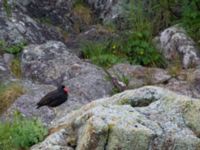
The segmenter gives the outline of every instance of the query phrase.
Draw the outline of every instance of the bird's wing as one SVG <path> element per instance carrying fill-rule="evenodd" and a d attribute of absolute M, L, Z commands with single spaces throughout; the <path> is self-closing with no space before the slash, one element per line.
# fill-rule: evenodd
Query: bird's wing
<path fill-rule="evenodd" d="M 58 95 L 58 92 L 57 91 L 53 91 L 49 93 L 42 98 L 37 104 L 38 105 L 42 105 L 40 106 L 45 105 L 49 103 L 50 103 L 56 99 L 57 99 Z"/>

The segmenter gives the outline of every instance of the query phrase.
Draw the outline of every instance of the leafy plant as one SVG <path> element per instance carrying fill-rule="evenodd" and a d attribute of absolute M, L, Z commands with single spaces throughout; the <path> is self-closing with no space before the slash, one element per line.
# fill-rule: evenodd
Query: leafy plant
<path fill-rule="evenodd" d="M 3 54 L 5 52 L 13 54 L 17 54 L 20 53 L 23 49 L 25 45 L 26 47 L 26 42 L 20 42 L 15 44 L 9 45 L 4 40 L 0 40 L 0 54 Z"/>
<path fill-rule="evenodd" d="M 10 105 L 20 96 L 24 93 L 24 90 L 22 86 L 18 83 L 14 82 L 15 83 L 6 84 L 8 85 L 1 84 L 0 87 L 0 105 L 1 103 L 0 108 L 0 115 L 8 108 L 9 108 Z"/>
<path fill-rule="evenodd" d="M 121 51 L 125 53 L 127 57 L 129 62 L 132 64 L 138 64 L 146 66 L 152 66 L 165 67 L 165 62 L 163 57 L 162 56 L 154 46 L 152 42 L 153 36 L 153 24 L 148 17 L 144 11 L 144 7 L 141 1 L 136 3 L 134 0 L 131 0 L 129 6 L 128 11 L 125 11 L 125 16 L 126 16 L 129 27 L 127 31 L 121 35 L 120 46 Z"/>
<path fill-rule="evenodd" d="M 0 123 L 0 149 L 2 150 L 23 149 L 27 149 L 34 144 L 35 144 L 43 140 L 44 136 L 47 135 L 47 129 L 45 128 L 44 127 L 40 121 L 36 119 L 32 119 L 23 117 L 19 112 L 15 112 L 14 117 L 15 118 L 11 121 L 8 121 L 4 123 Z"/>
<path fill-rule="evenodd" d="M 128 33 L 130 34 L 125 37 L 127 37 L 125 42 L 122 45 L 125 52 L 127 56 L 130 63 L 133 64 L 139 64 L 145 66 L 156 66 L 163 67 L 165 66 L 165 62 L 163 57 L 162 56 L 154 46 L 151 42 L 149 42 L 148 36 L 148 32 L 136 32 L 132 33 Z"/>
<path fill-rule="evenodd" d="M 16 54 L 17 54 L 23 50 L 24 46 L 26 46 L 26 43 L 25 42 L 21 42 L 7 47 L 6 46 L 5 50 L 7 53 Z"/>

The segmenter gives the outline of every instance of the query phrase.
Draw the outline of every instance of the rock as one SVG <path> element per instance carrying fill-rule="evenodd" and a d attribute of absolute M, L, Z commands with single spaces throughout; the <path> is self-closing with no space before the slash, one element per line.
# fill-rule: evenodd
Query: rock
<path fill-rule="evenodd" d="M 47 85 L 35 84 L 29 81 L 22 81 L 22 84 L 25 90 L 25 94 L 24 94 L 17 99 L 15 101 L 7 111 L 1 116 L 1 120 L 3 120 L 6 118 L 12 118 L 13 112 L 15 112 L 17 110 L 21 112 L 24 116 L 29 117 L 36 117 L 40 119 L 44 124 L 44 125 L 48 126 L 50 123 L 55 117 L 55 113 L 53 110 L 46 107 L 43 107 L 39 109 L 36 109 L 36 105 L 39 100 L 45 95 L 49 92 L 57 88 L 51 85 Z"/>
<path fill-rule="evenodd" d="M 2 4 L 2 0 L 0 3 L 0 39 L 5 41 L 10 45 L 22 42 L 33 43 L 42 43 L 48 40 L 53 39 L 61 40 L 61 38 L 54 28 L 54 30 L 50 27 L 47 28 L 37 23 L 37 22 L 27 15 L 23 13 L 18 9 L 17 10 L 14 6 L 12 7 L 11 8 L 11 14 L 8 18 L 8 14 L 5 11 Z"/>
<path fill-rule="evenodd" d="M 5 53 L 4 55 L 3 53 L 3 58 L 6 65 L 9 66 L 10 66 L 11 63 L 14 58 L 14 55 L 13 54 Z"/>
<path fill-rule="evenodd" d="M 97 16 L 104 21 L 110 21 L 116 19 L 122 12 L 122 5 L 124 2 L 117 0 L 107 0 L 103 1 L 99 0 L 86 0 L 86 2 L 94 11 Z"/>
<path fill-rule="evenodd" d="M 68 52 L 68 50 L 64 44 L 60 42 L 52 41 L 47 42 L 47 43 L 39 45 L 30 45 L 23 50 L 22 54 L 21 65 L 22 63 L 23 76 L 29 79 L 33 79 L 34 81 L 38 81 L 41 83 L 57 85 L 64 84 L 70 89 L 69 97 L 68 102 L 60 106 L 57 112 L 58 116 L 62 116 L 61 114 L 65 114 L 65 113 L 78 108 L 83 105 L 95 99 L 107 96 L 111 94 L 113 88 L 109 81 L 108 82 L 105 78 L 106 75 L 103 70 L 96 66 L 85 62 L 80 59 L 76 56 Z"/>
<path fill-rule="evenodd" d="M 186 32 L 180 27 L 176 26 L 172 26 L 172 27 L 166 29 L 162 32 L 161 32 L 160 36 L 156 38 L 157 43 L 158 47 L 162 50 L 163 53 L 165 58 L 170 61 L 173 62 L 178 60 L 181 59 L 181 61 L 183 68 L 186 68 L 193 67 L 199 64 L 199 58 L 197 54 L 197 49 L 195 46 L 195 44 L 191 38 L 187 36 Z"/>
<path fill-rule="evenodd" d="M 161 84 L 167 82 L 171 77 L 166 70 L 157 68 L 151 68 L 143 67 L 138 65 L 122 64 L 116 64 L 118 65 L 114 65 L 109 71 L 112 75 L 116 77 L 123 82 L 128 82 L 128 88 L 137 88 L 142 86 L 147 85 Z"/>
<path fill-rule="evenodd" d="M 200 93 L 199 95 L 200 89 L 200 72 L 199 68 L 193 69 L 181 70 L 177 76 L 177 77 L 172 78 L 165 84 L 160 84 L 159 86 L 163 87 L 170 90 L 178 93 L 184 95 L 189 96 L 195 98 L 200 98 Z"/>
<path fill-rule="evenodd" d="M 55 147 L 59 150 L 68 148 L 85 150 L 106 149 L 111 150 L 115 149 L 136 150 L 151 150 L 156 149 L 161 150 L 167 148 L 181 150 L 198 150 L 200 146 L 200 142 L 199 135 L 200 131 L 199 122 L 199 110 L 200 102 L 199 100 L 176 94 L 172 92 L 159 87 L 148 86 L 133 90 L 129 90 L 113 96 L 109 98 L 104 98 L 90 103 L 84 106 L 80 109 L 72 112 L 59 120 L 53 122 L 50 134 L 44 141 L 32 147 L 31 150 L 48 149 Z"/>
<path fill-rule="evenodd" d="M 10 77 L 9 69 L 8 68 L 4 61 L 4 59 L 1 55 L 0 58 L 0 83 L 6 82 Z"/>

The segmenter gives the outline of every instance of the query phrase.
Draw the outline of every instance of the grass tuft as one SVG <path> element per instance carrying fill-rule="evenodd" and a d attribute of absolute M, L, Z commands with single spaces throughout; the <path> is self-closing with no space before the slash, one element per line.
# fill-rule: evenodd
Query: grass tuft
<path fill-rule="evenodd" d="M 13 59 L 10 65 L 10 69 L 12 74 L 17 78 L 21 78 L 22 75 L 21 64 L 20 60 L 18 58 L 14 58 L 16 59 Z"/>
<path fill-rule="evenodd" d="M 0 108 L 0 114 L 1 114 L 8 109 L 13 102 L 20 96 L 25 92 L 22 86 L 23 85 L 21 85 L 18 83 L 11 83 L 7 85 L 0 85 L 0 105 L 1 103 Z"/>

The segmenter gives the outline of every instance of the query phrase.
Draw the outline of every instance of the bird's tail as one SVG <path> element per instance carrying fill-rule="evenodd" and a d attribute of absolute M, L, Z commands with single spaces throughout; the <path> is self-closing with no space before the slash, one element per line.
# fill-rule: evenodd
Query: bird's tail
<path fill-rule="evenodd" d="M 36 109 L 38 109 L 42 106 L 39 105 L 37 105 Z"/>

